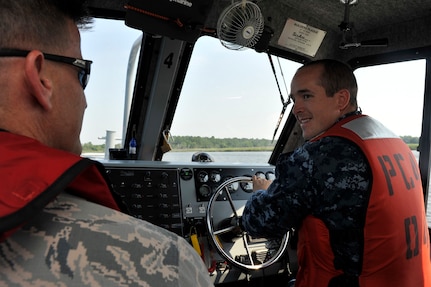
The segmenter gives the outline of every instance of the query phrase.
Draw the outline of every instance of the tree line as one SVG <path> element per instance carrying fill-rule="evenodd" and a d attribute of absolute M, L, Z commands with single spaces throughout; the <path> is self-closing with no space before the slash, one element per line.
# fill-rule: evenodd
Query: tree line
<path fill-rule="evenodd" d="M 236 150 L 240 149 L 251 150 L 272 150 L 275 144 L 270 140 L 266 139 L 240 138 L 220 138 L 210 137 L 188 136 L 176 136 L 170 141 L 171 147 L 175 150 L 194 150 L 199 149 L 212 150 Z"/>
<path fill-rule="evenodd" d="M 199 149 L 209 151 L 269 151 L 273 150 L 275 143 L 268 139 L 238 138 L 219 138 L 211 137 L 189 136 L 176 136 L 171 139 L 170 143 L 172 150 L 181 151 L 194 150 Z M 105 148 L 105 144 L 95 145 L 90 142 L 82 144 L 84 154 L 85 153 L 103 153 Z M 416 149 L 419 143 L 419 137 L 407 136 L 401 136 L 401 139 L 409 145 L 411 149 Z M 115 148 L 121 148 L 121 144 L 117 144 Z"/>

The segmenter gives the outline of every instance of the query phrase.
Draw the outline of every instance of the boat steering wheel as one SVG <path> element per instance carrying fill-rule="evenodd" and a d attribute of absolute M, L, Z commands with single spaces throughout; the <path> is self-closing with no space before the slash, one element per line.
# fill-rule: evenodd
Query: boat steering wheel
<path fill-rule="evenodd" d="M 283 238 L 277 240 L 262 238 L 254 238 L 247 234 L 247 232 L 241 229 L 239 222 L 245 202 L 243 201 L 236 201 L 242 204 L 236 207 L 231 195 L 232 186 L 240 184 L 245 185 L 252 183 L 251 177 L 234 177 L 223 182 L 218 187 L 210 199 L 207 207 L 206 218 L 206 224 L 212 242 L 218 251 L 220 255 L 233 265 L 244 270 L 256 270 L 268 267 L 276 262 L 284 253 L 288 244 L 289 232 L 286 233 Z M 215 213 L 216 208 L 218 211 L 223 210 L 231 211 L 231 214 L 226 214 L 225 218 L 220 217 L 219 212 Z"/>

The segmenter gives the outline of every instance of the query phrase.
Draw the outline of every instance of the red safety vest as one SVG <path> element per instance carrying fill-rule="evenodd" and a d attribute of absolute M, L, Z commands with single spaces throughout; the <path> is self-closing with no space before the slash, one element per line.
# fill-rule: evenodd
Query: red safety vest
<path fill-rule="evenodd" d="M 414 287 L 431 287 L 430 241 L 426 219 L 422 186 L 417 162 L 410 150 L 402 140 L 387 129 L 379 122 L 367 116 L 358 115 L 343 119 L 313 141 L 329 136 L 343 137 L 350 140 L 359 146 L 364 153 L 370 165 L 372 173 L 372 188 L 367 210 L 364 231 L 364 242 L 362 271 L 357 281 L 360 287 L 387 287 L 391 286 Z M 331 249 L 329 232 L 322 220 L 309 215 L 303 222 L 299 230 L 298 256 L 300 268 L 297 276 L 296 287 L 327 287 L 331 279 L 343 273 L 342 269 L 337 271 L 334 266 L 334 254 Z"/>
<path fill-rule="evenodd" d="M 62 191 L 66 190 L 71 193 L 91 201 L 114 209 L 119 210 L 103 174 L 103 166 L 99 163 L 70 153 L 45 146 L 33 139 L 6 132 L 0 132 L 0 172 L 1 176 L 0 185 L 0 241 L 11 234 L 15 230 L 30 219 L 48 203 L 52 200 Z"/>

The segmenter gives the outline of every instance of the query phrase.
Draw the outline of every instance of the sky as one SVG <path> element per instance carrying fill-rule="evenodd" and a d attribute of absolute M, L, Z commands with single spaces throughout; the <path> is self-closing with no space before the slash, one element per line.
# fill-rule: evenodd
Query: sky
<path fill-rule="evenodd" d="M 363 68 L 355 71 L 358 83 L 358 101 L 364 113 L 368 114 L 376 118 L 382 122 L 397 134 L 401 136 L 408 135 L 420 137 L 421 131 L 425 70 L 425 60 L 412 61 L 394 64 Z"/>
<path fill-rule="evenodd" d="M 180 99 L 171 132 L 173 136 L 188 135 L 213 136 L 223 138 L 231 137 L 262 138 L 271 139 L 282 107 L 277 81 L 284 99 L 286 99 L 289 92 L 290 81 L 299 64 L 273 58 L 277 80 L 275 80 L 267 55 L 250 50 L 240 51 L 229 51 L 214 39 L 200 39 L 193 54 Z M 121 22 L 97 19 L 92 30 L 80 32 L 83 58 L 93 60 L 90 82 L 85 90 L 88 104 L 85 116 L 81 138 L 82 143 L 102 144 L 107 131 L 115 131 L 116 143 L 120 143 L 123 127 L 123 115 L 125 103 L 125 89 L 127 65 L 131 48 L 142 32 L 124 26 Z M 375 117 L 399 135 L 419 136 L 421 131 L 422 111 L 422 102 L 425 68 L 424 60 L 355 70 L 359 86 L 358 101 L 363 113 Z M 208 59 L 207 54 L 213 55 Z"/>
<path fill-rule="evenodd" d="M 96 19 L 92 29 L 81 31 L 81 48 L 84 59 L 88 59 L 93 61 L 90 79 L 85 91 L 88 106 L 84 118 L 83 129 L 81 133 L 81 143 L 91 142 L 94 144 L 100 144 L 105 141 L 98 138 L 105 137 L 107 130 L 116 132 L 116 138 L 121 138 L 125 100 L 125 94 L 127 66 L 131 48 L 133 44 L 142 33 L 137 30 L 124 27 L 124 25 L 114 21 L 102 20 Z"/>

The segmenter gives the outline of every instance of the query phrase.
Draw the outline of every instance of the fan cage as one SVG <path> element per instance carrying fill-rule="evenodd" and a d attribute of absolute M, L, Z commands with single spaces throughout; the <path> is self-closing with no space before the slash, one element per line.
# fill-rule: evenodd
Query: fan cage
<path fill-rule="evenodd" d="M 242 2 L 235 3 L 225 9 L 219 18 L 217 28 L 218 36 L 223 46 L 233 50 L 241 50 L 246 47 L 249 48 L 253 47 L 259 40 L 264 28 L 263 16 L 259 7 L 259 6 L 252 2 L 248 1 L 240 1 Z"/>

